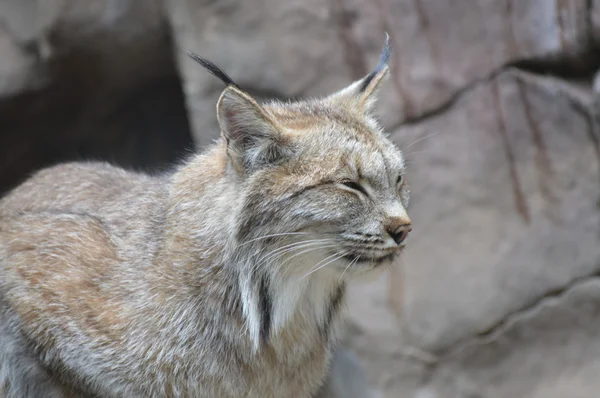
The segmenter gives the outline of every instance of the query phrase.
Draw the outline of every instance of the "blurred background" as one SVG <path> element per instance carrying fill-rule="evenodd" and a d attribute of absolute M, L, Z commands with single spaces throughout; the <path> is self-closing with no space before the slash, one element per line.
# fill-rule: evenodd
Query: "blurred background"
<path fill-rule="evenodd" d="M 413 200 L 409 210 L 414 226 L 405 256 L 390 273 L 352 287 L 349 303 L 350 321 L 342 362 L 357 365 L 341 384 L 363 383 L 376 397 L 455 398 L 531 397 L 536 398 L 590 398 L 600 396 L 600 79 L 593 81 L 600 64 L 600 0 L 143 0 L 0 0 L 0 195 L 39 168 L 66 160 L 103 159 L 135 170 L 160 171 L 211 143 L 218 135 L 214 104 L 224 85 L 184 55 L 188 49 L 216 62 L 243 88 L 258 98 L 294 99 L 330 93 L 365 75 L 375 65 L 387 31 L 392 45 L 391 76 L 381 94 L 377 114 L 396 143 L 405 151 Z"/>

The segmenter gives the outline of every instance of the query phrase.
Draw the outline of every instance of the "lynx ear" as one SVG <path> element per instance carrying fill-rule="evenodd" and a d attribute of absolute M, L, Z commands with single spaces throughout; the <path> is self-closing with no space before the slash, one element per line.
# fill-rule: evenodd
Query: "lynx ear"
<path fill-rule="evenodd" d="M 254 99 L 234 86 L 229 86 L 222 93 L 217 105 L 217 115 L 222 134 L 227 142 L 227 151 L 237 171 L 244 172 L 259 168 L 265 165 L 276 163 L 282 159 L 287 153 L 284 139 L 274 121 Z"/>
<path fill-rule="evenodd" d="M 354 103 L 354 105 L 364 112 L 370 112 L 376 101 L 378 89 L 389 73 L 389 69 L 388 65 L 390 54 L 389 36 L 386 32 L 386 39 L 384 47 L 381 52 L 378 64 L 373 71 L 361 79 L 352 83 L 352 84 L 331 96 L 331 99 L 335 101 L 344 101 Z"/>

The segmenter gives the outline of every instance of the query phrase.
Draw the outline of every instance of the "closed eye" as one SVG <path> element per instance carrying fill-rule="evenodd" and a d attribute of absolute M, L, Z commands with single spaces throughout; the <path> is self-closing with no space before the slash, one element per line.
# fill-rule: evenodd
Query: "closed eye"
<path fill-rule="evenodd" d="M 367 193 L 365 189 L 358 183 L 353 181 L 345 181 L 341 183 L 348 188 L 362 193 L 365 195 L 367 195 Z"/>

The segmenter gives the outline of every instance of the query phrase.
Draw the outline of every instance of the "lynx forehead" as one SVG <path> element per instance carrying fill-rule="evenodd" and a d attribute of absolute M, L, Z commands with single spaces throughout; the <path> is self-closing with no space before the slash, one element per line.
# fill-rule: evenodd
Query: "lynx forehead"
<path fill-rule="evenodd" d="M 387 41 L 376 70 L 342 90 L 324 98 L 288 103 L 274 101 L 260 105 L 212 63 L 192 53 L 192 57 L 227 84 L 216 106 L 222 139 L 202 154 L 194 156 L 167 176 L 147 176 L 100 163 L 71 163 L 40 171 L 0 201 L 0 396 L 9 398 L 33 396 L 66 397 L 312 397 L 323 383 L 340 332 L 346 279 L 385 266 L 403 249 L 412 224 L 407 214 L 408 194 L 402 155 L 388 139 L 371 114 L 378 89 L 388 72 L 389 45 Z"/>

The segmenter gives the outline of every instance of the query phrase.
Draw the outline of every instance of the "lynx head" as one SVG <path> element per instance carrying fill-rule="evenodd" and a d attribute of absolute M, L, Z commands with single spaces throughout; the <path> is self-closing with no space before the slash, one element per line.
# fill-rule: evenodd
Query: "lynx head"
<path fill-rule="evenodd" d="M 388 39 L 376 67 L 371 73 L 340 91 L 321 99 L 287 103 L 275 102 L 260 104 L 236 85 L 213 64 L 194 55 L 189 54 L 228 85 L 217 103 L 218 118 L 231 168 L 235 173 L 244 201 L 237 218 L 237 240 L 239 244 L 252 241 L 288 248 L 279 253 L 293 254 L 310 251 L 321 264 L 348 274 L 373 268 L 385 262 L 389 263 L 404 245 L 411 223 L 406 211 L 409 196 L 404 174 L 403 155 L 385 135 L 371 114 L 378 90 L 388 73 L 389 43 Z M 306 264 L 305 272 L 315 266 L 315 262 Z"/>

